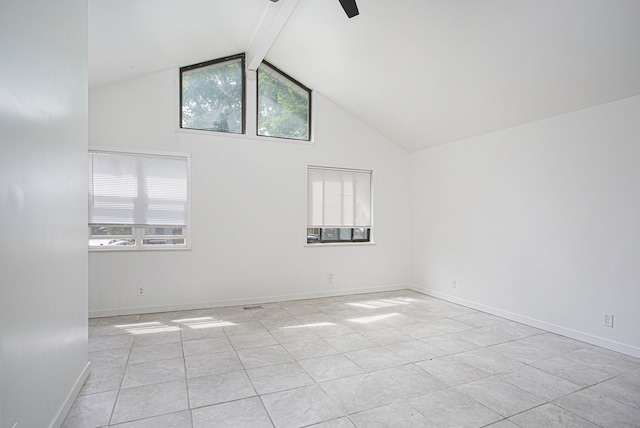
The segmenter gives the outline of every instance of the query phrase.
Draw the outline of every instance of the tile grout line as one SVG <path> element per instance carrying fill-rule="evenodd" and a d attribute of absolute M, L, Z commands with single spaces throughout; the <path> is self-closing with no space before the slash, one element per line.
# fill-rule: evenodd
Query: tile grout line
<path fill-rule="evenodd" d="M 444 349 L 440 349 L 437 345 L 430 344 L 425 340 L 434 337 L 439 337 L 458 334 L 463 332 L 443 332 L 435 336 L 430 336 L 426 338 L 419 338 L 409 335 L 406 341 L 394 342 L 385 344 L 381 344 L 367 336 L 368 329 L 351 329 L 345 318 L 350 312 L 339 307 L 338 303 L 344 304 L 343 300 L 334 302 L 337 305 L 335 310 L 315 308 L 318 314 L 322 314 L 330 317 L 334 319 L 336 323 L 345 326 L 353 331 L 350 333 L 345 332 L 334 336 L 318 336 L 319 339 L 328 346 L 333 348 L 330 342 L 327 341 L 327 337 L 337 337 L 349 334 L 354 334 L 367 338 L 380 347 L 408 361 L 398 366 L 394 365 L 393 367 L 414 366 L 438 380 L 438 378 L 417 363 L 435 360 L 447 357 L 452 357 L 474 351 L 486 350 L 501 356 L 501 358 L 506 358 L 517 362 L 519 366 L 508 370 L 495 373 L 485 372 L 486 376 L 452 386 L 445 382 L 439 390 L 452 389 L 458 386 L 468 384 L 480 380 L 492 377 L 520 390 L 532 395 L 543 401 L 543 403 L 501 419 L 510 421 L 510 418 L 518 415 L 523 414 L 546 405 L 558 406 L 558 408 L 584 420 L 588 420 L 595 425 L 599 425 L 598 424 L 555 403 L 558 400 L 571 395 L 604 383 L 638 370 L 640 366 L 637 366 L 633 369 L 612 375 L 585 386 L 575 383 L 570 379 L 566 379 L 542 368 L 538 368 L 534 364 L 540 361 L 563 357 L 568 354 L 581 350 L 587 350 L 586 345 L 577 349 L 565 351 L 558 353 L 553 353 L 547 358 L 536 359 L 532 361 L 523 361 L 518 358 L 513 358 L 511 355 L 519 356 L 517 349 L 507 347 L 502 351 L 494 348 L 503 344 L 516 344 L 524 346 L 532 346 L 532 344 L 527 345 L 516 343 L 522 340 L 538 336 L 541 336 L 549 332 L 541 331 L 533 334 L 515 338 L 509 338 L 505 337 L 505 342 L 483 346 L 473 342 L 474 348 L 470 350 L 462 350 L 451 353 Z M 581 388 L 550 400 L 533 393 L 516 384 L 500 378 L 501 375 L 510 373 L 524 367 L 528 367 L 570 383 L 571 383 Z M 258 322 L 269 335 L 281 348 L 285 350 L 287 356 L 303 370 L 313 383 L 306 386 L 313 386 L 318 387 L 329 400 L 341 410 L 343 416 L 327 420 L 325 422 L 343 417 L 353 423 L 353 421 L 349 416 L 360 412 L 348 414 L 324 391 L 321 384 L 332 381 L 331 379 L 319 383 L 304 367 L 300 365 L 300 361 L 310 359 L 323 357 L 321 356 L 310 356 L 306 358 L 296 359 L 290 350 L 286 348 L 280 340 L 275 336 L 273 332 L 277 327 L 277 316 L 266 318 L 260 318 L 251 311 L 251 321 L 238 321 L 238 323 L 247 322 Z M 393 351 L 389 347 L 397 343 L 411 343 L 420 342 L 432 346 L 444 354 L 431 357 L 418 361 L 412 361 Z M 260 399 L 262 407 L 272 424 L 275 425 L 272 415 L 268 412 L 264 403 L 263 398 L 266 394 L 259 394 L 254 382 L 249 376 L 247 367 L 243 361 L 241 360 L 235 345 L 231 342 L 231 336 L 229 332 L 223 328 L 224 337 L 230 344 L 235 356 L 240 363 L 241 369 L 240 369 L 250 382 L 256 397 Z M 111 408 L 109 420 L 109 425 L 113 420 L 118 401 L 121 397 L 122 387 L 127 374 L 133 353 L 136 347 L 136 339 L 134 335 L 134 339 L 129 348 L 126 361 L 124 367 L 124 372 L 118 386 L 115 399 Z M 180 338 L 181 353 L 186 386 L 187 402 L 191 426 L 193 428 L 194 422 L 192 410 L 190 395 L 189 381 L 186 358 L 187 358 L 184 345 L 185 339 L 184 331 L 181 327 Z M 370 375 L 378 371 L 387 369 L 389 367 L 385 367 L 370 371 L 366 370 L 355 361 L 347 356 L 346 353 L 334 348 L 337 353 L 332 355 L 341 355 L 364 372 L 360 374 L 354 374 L 339 377 L 332 380 L 343 379 L 360 375 Z M 421 321 L 419 320 L 414 323 L 397 325 L 391 324 L 384 324 L 385 328 L 392 329 L 397 332 L 402 333 L 399 327 L 422 323 L 428 324 L 431 320 L 425 319 Z M 283 310 L 289 314 L 293 319 L 297 319 L 300 314 L 296 316 L 285 310 L 281 304 L 277 304 L 267 309 L 276 311 Z M 457 321 L 457 318 L 473 315 L 482 312 L 474 311 L 475 312 L 463 315 L 441 317 L 444 319 Z M 472 325 L 460 320 L 459 322 L 471 327 L 467 331 L 480 330 L 485 327 Z M 286 389 L 272 392 L 273 394 L 283 392 L 292 391 L 299 387 L 291 387 Z M 239 401 L 243 398 L 199 407 L 197 408 L 203 408 L 228 402 Z M 471 362 L 465 363 L 483 372 L 482 365 L 477 366 Z M 399 402 L 408 403 L 409 399 L 397 398 L 393 402 Z M 467 396 L 469 399 L 490 410 L 491 409 L 478 402 L 472 397 Z M 361 411 L 364 412 L 386 406 L 386 404 Z M 437 312 L 438 308 L 429 308 L 425 307 L 425 311 L 432 311 Z M 626 406 L 624 402 L 619 401 L 614 397 L 610 399 Z M 597 367 L 584 364 L 589 369 L 597 370 Z M 450 314 L 456 312 L 447 308 L 446 312 Z M 506 332 L 511 330 L 505 330 L 510 327 L 505 325 L 502 331 Z M 375 293 L 367 293 L 373 300 Z M 135 420 L 144 420 L 154 416 L 150 416 Z M 322 301 L 317 304 L 329 304 L 331 303 Z M 271 345 L 257 346 L 253 349 L 258 349 L 262 347 Z M 539 339 L 531 343 L 542 343 Z M 553 350 L 553 341 L 549 342 Z M 274 320 L 273 324 L 268 322 L 268 320 Z M 263 367 L 270 367 L 274 364 L 270 364 Z M 266 328 L 268 324 L 273 328 Z M 607 361 L 603 356 L 602 361 Z M 353 311 L 355 315 L 359 311 Z M 296 342 L 304 342 L 304 339 Z M 577 353 L 575 358 L 580 357 Z M 554 366 L 547 366 L 551 369 Z M 365 349 L 374 349 L 372 348 L 362 348 Z M 351 299 L 356 296 L 350 296 Z M 292 309 L 295 313 L 297 310 Z M 302 313 L 303 316 L 308 314 Z M 561 387 L 558 391 L 562 391 Z M 426 415 L 422 415 L 429 419 Z M 615 354 L 610 357 L 615 357 Z M 591 362 L 591 359 L 586 360 Z M 499 336 L 499 334 L 493 333 Z M 462 391 L 459 391 L 465 395 Z"/>
<path fill-rule="evenodd" d="M 128 356 L 127 354 L 127 359 L 125 362 L 123 375 L 118 387 L 115 399 L 113 405 L 109 420 L 107 425 L 110 426 L 113 418 L 115 414 L 115 411 L 118 401 L 122 387 L 127 371 L 129 363 L 135 342 L 135 336 L 134 336 L 130 346 Z M 131 334 L 130 332 L 126 334 Z"/>

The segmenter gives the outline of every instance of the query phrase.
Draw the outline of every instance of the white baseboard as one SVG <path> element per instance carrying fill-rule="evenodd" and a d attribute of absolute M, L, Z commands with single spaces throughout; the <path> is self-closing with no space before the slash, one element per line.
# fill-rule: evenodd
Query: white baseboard
<path fill-rule="evenodd" d="M 72 389 L 69 393 L 53 421 L 50 425 L 50 428 L 57 428 L 61 427 L 74 402 L 78 396 L 82 387 L 90 373 L 90 362 L 87 363 L 83 370 L 77 379 Z"/>
<path fill-rule="evenodd" d="M 587 333 L 565 327 L 504 310 L 461 298 L 437 291 L 424 288 L 413 285 L 409 285 L 409 289 L 417 292 L 474 309 L 494 315 L 554 333 L 607 349 L 626 354 L 640 359 L 640 348 L 623 343 L 600 337 Z"/>
<path fill-rule="evenodd" d="M 640 348 L 630 345 L 529 317 L 433 290 L 428 289 L 411 284 L 397 284 L 382 286 L 323 291 L 306 293 L 265 296 L 254 298 L 225 299 L 203 302 L 196 302 L 183 304 L 144 306 L 89 310 L 89 318 L 94 318 L 126 315 L 164 312 L 233 306 L 263 304 L 275 302 L 350 295 L 407 289 L 494 315 L 574 339 L 635 357 L 640 359 Z"/>
<path fill-rule="evenodd" d="M 233 299 L 225 299 L 203 302 L 196 302 L 184 304 L 160 305 L 128 307 L 107 309 L 101 309 L 89 310 L 89 318 L 95 318 L 125 315 L 154 313 L 165 312 L 233 306 L 262 304 L 294 300 L 302 300 L 316 298 L 333 297 L 358 294 L 409 289 L 409 285 L 405 283 L 371 287 L 366 287 L 347 289 L 322 291 L 305 293 L 277 295 L 247 298 Z"/>

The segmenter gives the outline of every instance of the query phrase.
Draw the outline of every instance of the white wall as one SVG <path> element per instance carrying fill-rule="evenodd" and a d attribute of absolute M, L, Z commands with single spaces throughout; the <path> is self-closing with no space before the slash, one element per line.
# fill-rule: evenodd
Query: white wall
<path fill-rule="evenodd" d="M 277 140 L 177 131 L 177 70 L 168 70 L 106 87 L 93 89 L 90 93 L 90 145 L 192 153 L 192 251 L 94 252 L 89 253 L 90 314 L 95 316 L 166 309 L 267 301 L 402 287 L 406 287 L 408 276 L 408 156 L 404 151 L 319 94 L 314 94 L 315 144 L 283 142 Z M 305 246 L 306 163 L 339 166 L 370 168 L 374 170 L 374 245 L 318 248 Z M 137 286 L 145 287 L 145 296 L 137 297 Z M 329 273 L 334 273 L 333 284 L 326 281 Z"/>
<path fill-rule="evenodd" d="M 86 167 L 87 131 L 87 8 L 86 0 L 69 0 L 54 2 L 43 0 L 24 2 L 3 0 L 0 9 L 0 226 L 1 243 L 0 252 L 0 427 L 12 428 L 16 422 L 18 428 L 60 426 L 88 371 L 87 339 Z"/>
<path fill-rule="evenodd" d="M 411 154 L 411 221 L 412 231 L 410 280 L 417 289 L 628 353 L 640 357 L 640 160 L 640 96 Z M 614 328 L 603 327 L 603 312 L 614 313 Z M 450 287 L 455 278 L 458 288 Z"/>

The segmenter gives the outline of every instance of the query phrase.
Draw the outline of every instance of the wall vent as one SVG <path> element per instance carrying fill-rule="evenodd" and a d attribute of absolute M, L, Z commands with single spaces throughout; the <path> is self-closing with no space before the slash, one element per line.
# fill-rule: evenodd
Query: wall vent
<path fill-rule="evenodd" d="M 252 305 L 248 306 L 244 306 L 243 309 L 246 310 L 260 309 L 264 309 L 263 306 L 259 305 Z"/>

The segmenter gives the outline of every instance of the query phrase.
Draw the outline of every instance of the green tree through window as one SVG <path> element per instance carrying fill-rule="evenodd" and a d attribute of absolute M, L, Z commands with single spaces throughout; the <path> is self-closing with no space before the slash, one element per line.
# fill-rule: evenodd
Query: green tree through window
<path fill-rule="evenodd" d="M 309 140 L 310 96 L 310 90 L 268 64 L 264 63 L 258 68 L 258 106 L 257 129 L 258 135 L 303 140 Z"/>
<path fill-rule="evenodd" d="M 243 75 L 244 55 L 233 57 L 181 68 L 181 127 L 185 128 L 235 133 L 244 133 L 243 113 L 244 101 Z"/>

